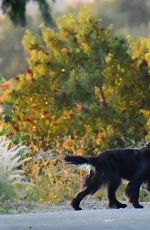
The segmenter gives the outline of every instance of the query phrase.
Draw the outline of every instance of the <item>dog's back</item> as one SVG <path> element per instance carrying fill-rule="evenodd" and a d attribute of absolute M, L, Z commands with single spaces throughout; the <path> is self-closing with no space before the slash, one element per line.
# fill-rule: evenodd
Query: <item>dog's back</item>
<path fill-rule="evenodd" d="M 145 158 L 145 152 L 143 148 L 118 148 L 116 149 L 110 149 L 103 152 L 99 155 L 99 161 L 101 161 L 105 162 L 106 168 L 109 170 L 111 168 L 112 173 L 116 171 L 117 170 L 120 175 L 121 178 L 124 179 L 131 180 L 132 178 L 138 170 L 143 163 Z"/>

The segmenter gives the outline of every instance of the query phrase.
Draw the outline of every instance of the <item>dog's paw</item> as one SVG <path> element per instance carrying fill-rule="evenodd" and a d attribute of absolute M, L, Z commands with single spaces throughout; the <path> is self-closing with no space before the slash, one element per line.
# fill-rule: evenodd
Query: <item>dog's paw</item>
<path fill-rule="evenodd" d="M 141 205 L 139 204 L 138 204 L 133 204 L 133 207 L 139 209 L 145 208 Z"/>
<path fill-rule="evenodd" d="M 83 210 L 81 209 L 83 208 L 79 207 L 79 204 L 77 203 L 75 198 L 73 198 L 71 202 L 71 205 L 73 208 L 74 209 L 77 211 Z"/>
<path fill-rule="evenodd" d="M 118 201 L 112 203 L 111 201 L 109 204 L 109 208 L 118 209 L 122 208 L 126 208 L 128 206 L 125 204 L 123 204 Z"/>
<path fill-rule="evenodd" d="M 118 206 L 118 208 L 126 208 L 128 206 L 125 204 L 120 203 Z"/>
<path fill-rule="evenodd" d="M 83 209 L 80 207 L 74 208 L 76 211 L 81 211 Z"/>

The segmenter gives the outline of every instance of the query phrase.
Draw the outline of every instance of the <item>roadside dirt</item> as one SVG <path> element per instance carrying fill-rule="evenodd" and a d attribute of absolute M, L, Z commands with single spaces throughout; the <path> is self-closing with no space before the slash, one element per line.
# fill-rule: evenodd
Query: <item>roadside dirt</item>
<path fill-rule="evenodd" d="M 53 212 L 66 211 L 73 210 L 71 206 L 70 205 L 70 201 L 67 201 L 61 204 L 58 204 L 34 203 L 20 202 L 22 203 L 7 203 L 7 209 L 3 211 L 1 211 L 2 215 L 4 213 L 18 213 L 31 212 L 35 213 L 36 212 Z M 108 207 L 108 201 L 99 201 L 88 198 L 81 203 L 81 207 L 85 210 L 105 209 L 109 208 Z M 150 208 L 150 202 L 141 202 L 141 203 L 144 207 L 145 208 Z M 124 203 L 128 204 L 128 207 L 126 208 L 133 208 L 130 203 L 125 202 Z"/>

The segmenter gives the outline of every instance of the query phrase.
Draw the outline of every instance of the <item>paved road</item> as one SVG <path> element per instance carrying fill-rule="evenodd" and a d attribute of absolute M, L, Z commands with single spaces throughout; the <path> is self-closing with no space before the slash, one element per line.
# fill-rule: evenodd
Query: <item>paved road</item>
<path fill-rule="evenodd" d="M 44 213 L 29 214 L 9 215 L 0 215 L 0 230 L 58 230 L 142 230 L 146 229 L 146 230 L 150 229 L 150 209 L 144 209 L 140 210 L 134 209 L 128 209 L 116 210 L 103 209 L 99 210 L 77 211 L 54 212 Z"/>

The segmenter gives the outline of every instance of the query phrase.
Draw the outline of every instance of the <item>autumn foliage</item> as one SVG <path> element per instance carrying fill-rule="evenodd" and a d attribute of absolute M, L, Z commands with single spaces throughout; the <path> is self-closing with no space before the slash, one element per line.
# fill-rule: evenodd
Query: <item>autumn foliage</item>
<path fill-rule="evenodd" d="M 9 135 L 26 143 L 36 149 L 52 149 L 61 156 L 65 152 L 84 155 L 88 154 L 93 155 L 106 148 L 130 146 L 146 140 L 150 139 L 150 103 L 149 99 L 150 91 L 150 37 L 133 39 L 123 36 L 115 34 L 112 27 L 104 28 L 101 25 L 101 21 L 94 17 L 87 11 L 81 12 L 75 16 L 63 16 L 57 20 L 57 29 L 54 30 L 49 28 L 41 27 L 41 34 L 37 34 L 30 31 L 27 31 L 22 42 L 27 53 L 28 63 L 28 71 L 16 78 L 16 88 L 7 94 L 5 105 L 7 109 L 4 118 L 9 128 Z"/>

